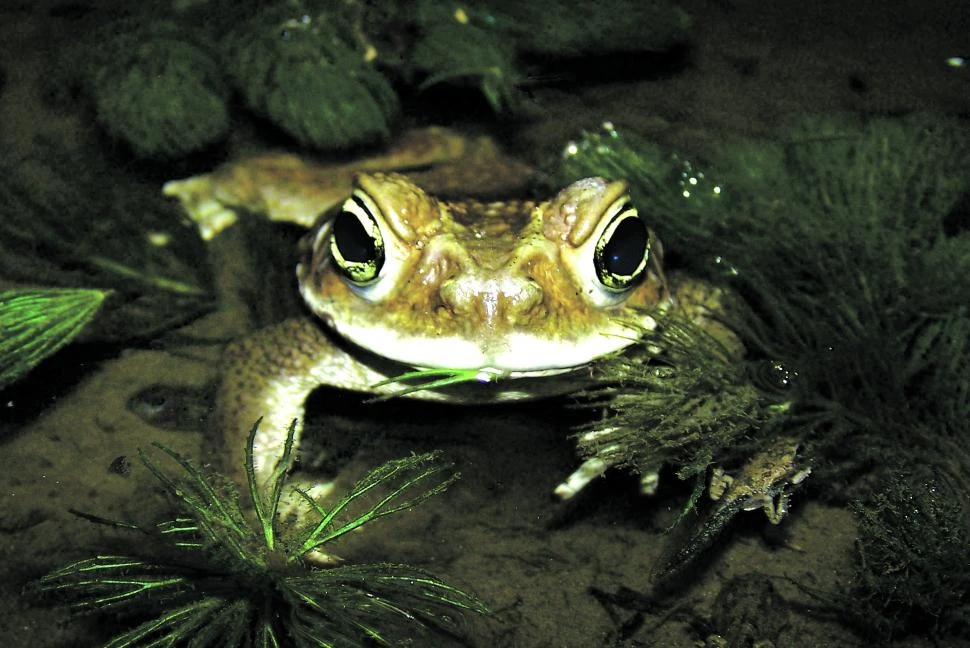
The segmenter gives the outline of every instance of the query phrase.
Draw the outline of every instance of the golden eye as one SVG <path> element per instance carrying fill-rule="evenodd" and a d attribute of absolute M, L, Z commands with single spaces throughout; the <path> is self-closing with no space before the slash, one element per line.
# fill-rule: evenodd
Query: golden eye
<path fill-rule="evenodd" d="M 331 255 L 337 268 L 348 280 L 357 285 L 365 285 L 377 280 L 385 260 L 385 245 L 378 221 L 378 209 L 372 200 L 364 193 L 358 190 L 345 201 L 340 211 L 334 219 L 330 244 Z"/>
<path fill-rule="evenodd" d="M 617 291 L 622 291 L 631 287 L 644 276 L 649 253 L 649 235 L 647 227 L 628 197 L 623 197 L 608 209 L 606 213 L 610 220 L 604 229 L 594 248 L 593 261 L 598 279 L 607 288 Z"/>

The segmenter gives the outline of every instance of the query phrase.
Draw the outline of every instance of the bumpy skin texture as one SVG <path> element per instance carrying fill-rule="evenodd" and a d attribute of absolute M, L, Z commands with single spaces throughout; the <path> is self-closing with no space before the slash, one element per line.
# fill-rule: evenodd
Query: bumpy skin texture
<path fill-rule="evenodd" d="M 666 289 L 654 266 L 660 262 L 652 252 L 640 280 L 624 291 L 607 289 L 595 276 L 595 245 L 610 234 L 608 228 L 628 195 L 625 183 L 592 178 L 574 182 L 546 202 L 508 202 L 440 201 L 397 173 L 360 175 L 354 194 L 371 198 L 379 221 L 387 258 L 378 280 L 365 286 L 353 285 L 334 267 L 329 217 L 323 217 L 298 270 L 301 292 L 310 309 L 338 335 L 383 356 L 412 366 L 472 369 L 491 367 L 512 373 L 573 368 L 629 345 L 629 328 L 618 319 L 646 323 L 650 319 L 635 309 L 659 306 L 667 301 Z"/>
<path fill-rule="evenodd" d="M 288 425 L 302 417 L 305 399 L 318 386 L 327 385 L 377 394 L 400 388 L 374 385 L 419 367 L 479 371 L 502 379 L 492 385 L 472 383 L 410 394 L 417 398 L 465 402 L 534 398 L 569 391 L 581 385 L 587 364 L 629 345 L 635 337 L 630 325 L 651 328 L 655 323 L 646 309 L 667 307 L 671 301 L 651 232 L 630 202 L 626 183 L 590 178 L 573 183 L 545 202 L 508 202 L 444 201 L 430 195 L 401 174 L 359 174 L 352 195 L 340 208 L 324 214 L 304 241 L 304 256 L 297 271 L 302 296 L 317 319 L 293 319 L 228 346 L 213 421 L 222 464 L 232 472 L 244 465 L 245 436 L 255 420 L 262 418 L 254 449 L 256 476 L 264 483 L 277 462 Z M 377 276 L 364 282 L 342 270 L 334 221 L 340 217 L 363 235 L 378 233 L 382 262 Z M 605 255 L 624 255 L 626 276 L 606 269 Z"/>
<path fill-rule="evenodd" d="M 408 368 L 357 348 L 348 347 L 312 317 L 290 319 L 229 344 L 223 356 L 211 433 L 207 437 L 207 455 L 239 484 L 245 484 L 246 477 L 243 471 L 248 434 L 255 421 L 261 420 L 254 444 L 254 467 L 259 483 L 265 483 L 271 474 L 280 453 L 289 426 L 296 421 L 295 446 L 299 444 L 305 402 L 311 392 L 322 385 L 334 385 L 364 393 L 389 394 L 400 389 L 399 385 L 374 386 L 386 379 L 405 372 Z M 580 370 L 549 377 L 529 377 L 489 384 L 458 385 L 432 391 L 423 390 L 410 395 L 421 399 L 467 403 L 538 398 L 576 390 L 588 382 L 584 372 Z"/>
<path fill-rule="evenodd" d="M 506 156 L 487 137 L 471 138 L 439 126 L 406 131 L 391 142 L 389 147 L 374 156 L 333 163 L 315 163 L 287 152 L 267 152 L 225 164 L 210 173 L 167 182 L 163 188 L 163 194 L 177 200 L 197 226 L 203 238 L 209 240 L 236 222 L 238 209 L 265 216 L 268 220 L 292 223 L 310 228 L 320 214 L 342 201 L 352 190 L 355 176 L 362 171 L 406 170 L 421 186 L 440 194 L 467 196 L 471 187 L 477 195 L 506 195 L 521 190 L 532 169 Z"/>
<path fill-rule="evenodd" d="M 217 392 L 215 412 L 212 423 L 213 431 L 207 438 L 210 456 L 233 475 L 237 482 L 244 483 L 242 469 L 245 465 L 246 435 L 256 421 L 262 419 L 254 445 L 255 469 L 263 480 L 272 469 L 271 458 L 279 451 L 280 435 L 285 433 L 294 418 L 303 412 L 280 407 L 281 403 L 304 402 L 312 390 L 325 381 L 327 371 L 338 372 L 338 367 L 316 367 L 323 375 L 314 375 L 314 358 L 320 354 L 337 362 L 341 355 L 327 350 L 331 345 L 323 331 L 309 317 L 288 320 L 230 344 L 224 352 L 220 374 L 222 378 Z"/>

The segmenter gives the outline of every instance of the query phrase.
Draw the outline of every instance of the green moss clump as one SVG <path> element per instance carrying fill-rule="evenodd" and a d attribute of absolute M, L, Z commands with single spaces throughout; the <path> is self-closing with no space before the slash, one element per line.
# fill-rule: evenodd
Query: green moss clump
<path fill-rule="evenodd" d="M 277 8 L 270 8 L 256 15 L 225 36 L 221 44 L 233 82 L 250 108 L 259 115 L 265 116 L 303 145 L 323 149 L 341 149 L 382 140 L 389 136 L 391 122 L 398 113 L 398 99 L 388 81 L 366 58 L 366 50 L 358 42 L 350 25 L 334 14 L 305 15 L 297 20 Z"/>
<path fill-rule="evenodd" d="M 148 158 L 176 158 L 220 142 L 227 136 L 229 128 L 228 99 L 229 89 L 224 80 L 214 53 L 205 45 L 203 36 L 189 28 L 165 21 L 151 22 L 143 26 L 134 26 L 128 21 L 119 21 L 99 31 L 83 51 L 87 56 L 83 64 L 86 90 L 92 98 L 98 121 L 108 133 L 127 144 L 136 156 Z"/>
<path fill-rule="evenodd" d="M 892 478 L 868 501 L 852 504 L 860 525 L 857 567 L 853 582 L 838 594 L 821 594 L 820 598 L 833 605 L 870 639 L 884 643 L 913 632 L 938 637 L 966 633 L 970 623 L 970 548 L 967 500 L 968 485 L 937 469 L 936 474 L 901 472 Z"/>

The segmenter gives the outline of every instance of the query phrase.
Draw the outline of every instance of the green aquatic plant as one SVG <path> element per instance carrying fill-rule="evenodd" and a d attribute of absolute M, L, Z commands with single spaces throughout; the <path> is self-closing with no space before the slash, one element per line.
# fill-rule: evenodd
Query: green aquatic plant
<path fill-rule="evenodd" d="M 852 508 L 858 520 L 859 528 L 855 571 L 850 582 L 837 592 L 807 591 L 837 611 L 871 640 L 885 643 L 914 632 L 937 638 L 955 634 L 965 636 L 970 617 L 970 526 L 967 522 L 966 480 L 948 474 L 937 467 L 927 471 L 897 473 L 885 483 L 881 492 L 874 493 L 868 501 L 854 501 Z M 966 460 L 966 448 L 955 450 Z"/>
<path fill-rule="evenodd" d="M 337 12 L 295 13 L 289 7 L 269 6 L 225 35 L 220 44 L 230 75 L 249 108 L 258 114 L 268 118 L 303 145 L 326 150 L 341 149 L 381 141 L 389 135 L 391 123 L 398 113 L 398 99 L 389 82 L 368 58 L 367 50 L 348 21 Z"/>
<path fill-rule="evenodd" d="M 505 378 L 507 374 L 500 370 L 490 368 L 472 369 L 444 369 L 421 369 L 404 373 L 374 384 L 370 387 L 377 389 L 391 385 L 402 385 L 402 387 L 383 396 L 376 397 L 375 400 L 383 400 L 405 396 L 423 390 L 432 390 L 459 384 L 474 383 L 493 383 Z"/>
<path fill-rule="evenodd" d="M 643 489 L 650 491 L 656 488 L 656 476 L 663 466 L 671 466 L 679 479 L 693 483 L 692 492 L 669 530 L 678 534 L 653 566 L 654 587 L 667 588 L 717 540 L 735 516 L 747 507 L 748 499 L 730 499 L 725 505 L 703 506 L 702 499 L 714 468 L 731 472 L 745 467 L 764 451 L 771 457 L 793 445 L 781 432 L 792 404 L 790 389 L 778 367 L 742 360 L 736 345 L 709 332 L 680 313 L 656 313 L 654 330 L 637 330 L 638 341 L 629 349 L 597 363 L 589 372 L 593 385 L 577 393 L 580 406 L 602 412 L 601 417 L 577 427 L 577 446 L 594 473 L 615 466 L 641 475 Z M 779 472 L 778 481 L 770 486 L 773 497 L 785 498 L 810 473 L 810 466 L 796 464 Z M 783 508 L 773 522 L 777 523 L 785 515 Z M 700 517 L 687 515 L 704 512 Z"/>
<path fill-rule="evenodd" d="M 180 509 L 176 518 L 153 525 L 113 523 L 88 515 L 83 517 L 140 533 L 135 551 L 78 560 L 48 574 L 35 583 L 38 592 L 65 601 L 75 613 L 115 614 L 136 624 L 105 644 L 116 648 L 142 646 L 313 646 L 352 647 L 406 645 L 439 630 L 451 630 L 461 612 L 487 613 L 482 601 L 420 569 L 403 564 L 381 563 L 315 567 L 306 561 L 309 554 L 324 555 L 336 540 L 374 520 L 405 510 L 446 489 L 456 478 L 433 452 L 387 462 L 358 481 L 350 491 L 329 508 L 305 491 L 295 490 L 311 511 L 296 529 L 280 520 L 280 506 L 292 460 L 294 425 L 289 430 L 280 462 L 267 484 L 257 484 L 251 453 L 258 423 L 252 429 L 247 446 L 246 471 L 252 511 L 240 504 L 240 496 L 220 475 L 206 475 L 187 458 L 160 445 L 156 447 L 182 470 L 181 476 L 172 476 L 144 452 L 140 458 Z"/>
<path fill-rule="evenodd" d="M 204 32 L 169 20 L 151 19 L 144 21 L 124 19 L 99 28 L 86 39 L 83 46 L 70 49 L 65 55 L 81 59 L 65 64 L 80 68 L 78 72 L 83 90 L 92 101 L 98 123 L 113 137 L 125 143 L 137 158 L 176 158 L 221 142 L 229 133 L 229 86 L 224 79 L 216 52 L 207 44 Z"/>
<path fill-rule="evenodd" d="M 728 286 L 736 297 L 722 317 L 737 332 L 747 351 L 745 363 L 764 369 L 751 374 L 754 386 L 770 396 L 773 385 L 784 385 L 779 415 L 756 421 L 752 438 L 781 435 L 801 440 L 814 469 L 812 486 L 829 497 L 856 500 L 863 531 L 861 567 L 850 593 L 837 609 L 873 637 L 897 636 L 937 618 L 939 634 L 966 634 L 967 561 L 963 503 L 970 494 L 970 481 L 951 478 L 970 471 L 970 453 L 959 451 L 970 434 L 970 300 L 970 285 L 961 279 L 970 267 L 970 236 L 965 213 L 970 187 L 970 132 L 959 120 L 919 113 L 904 118 L 863 120 L 841 115 L 807 118 L 794 126 L 785 142 L 731 142 L 711 151 L 708 164 L 690 162 L 646 145 L 611 128 L 586 136 L 568 148 L 564 166 L 569 176 L 594 174 L 629 178 L 640 212 L 651 216 L 669 255 L 696 273 Z M 612 452 L 632 458 L 657 435 L 656 417 L 635 413 L 645 407 L 632 392 L 613 416 L 632 415 L 627 427 L 640 430 Z M 735 446 L 713 449 L 715 462 L 745 446 L 746 433 Z M 658 458 L 691 468 L 690 458 L 671 457 L 661 449 Z M 928 473 L 951 475 L 945 487 L 919 476 Z M 673 401 L 690 390 L 679 387 Z"/>
<path fill-rule="evenodd" d="M 676 314 L 658 314 L 656 328 L 652 331 L 640 331 L 640 340 L 631 352 L 620 353 L 596 365 L 592 370 L 593 386 L 579 393 L 582 406 L 606 410 L 606 416 L 579 427 L 578 444 L 582 455 L 597 457 L 611 466 L 627 468 L 639 473 L 650 473 L 665 465 L 677 466 L 680 479 L 695 479 L 703 486 L 708 468 L 715 460 L 730 466 L 761 442 L 767 422 L 786 410 L 787 404 L 782 393 L 770 394 L 757 388 L 750 379 L 748 366 L 721 341 L 697 325 Z"/>
<path fill-rule="evenodd" d="M 54 353 L 75 338 L 94 317 L 109 293 L 105 291 L 90 289 L 17 289 L 0 292 L 0 388 L 7 386 L 25 374 L 44 359 Z"/>

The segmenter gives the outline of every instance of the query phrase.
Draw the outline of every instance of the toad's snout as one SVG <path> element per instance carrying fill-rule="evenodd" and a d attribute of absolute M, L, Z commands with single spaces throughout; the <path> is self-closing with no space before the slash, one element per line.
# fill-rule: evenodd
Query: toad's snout
<path fill-rule="evenodd" d="M 446 281 L 441 286 L 440 293 L 443 303 L 458 317 L 467 318 L 467 324 L 472 328 L 479 326 L 489 328 L 523 325 L 531 320 L 543 300 L 543 289 L 534 281 L 525 277 L 503 276 L 465 276 Z"/>

